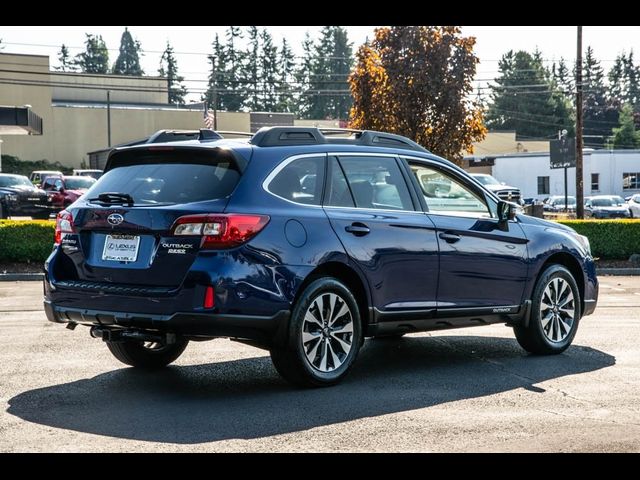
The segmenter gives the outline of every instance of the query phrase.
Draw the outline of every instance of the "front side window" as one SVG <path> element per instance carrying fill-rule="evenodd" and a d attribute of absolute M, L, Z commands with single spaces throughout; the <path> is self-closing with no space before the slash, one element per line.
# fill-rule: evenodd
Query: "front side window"
<path fill-rule="evenodd" d="M 413 205 L 409 191 L 395 158 L 391 157 L 365 156 L 345 156 L 340 158 L 340 162 L 348 183 L 352 195 L 357 208 L 368 208 L 390 210 L 414 210 Z"/>
<path fill-rule="evenodd" d="M 425 199 L 429 212 L 456 216 L 473 217 L 491 217 L 491 213 L 484 199 L 470 188 L 457 179 L 444 172 L 434 168 L 415 163 L 410 163 L 411 170 L 418 181 Z"/>
<path fill-rule="evenodd" d="M 309 205 L 321 205 L 324 182 L 324 157 L 318 156 L 316 157 L 307 157 L 295 159 L 282 168 L 268 184 L 267 189 L 273 194 L 284 199 L 294 202 Z"/>

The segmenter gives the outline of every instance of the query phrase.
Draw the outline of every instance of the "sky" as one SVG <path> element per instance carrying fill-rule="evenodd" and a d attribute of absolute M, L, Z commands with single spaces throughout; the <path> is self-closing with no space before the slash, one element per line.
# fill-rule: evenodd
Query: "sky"
<path fill-rule="evenodd" d="M 475 52 L 480 59 L 476 79 L 482 83 L 497 76 L 498 60 L 508 49 L 532 51 L 537 48 L 542 52 L 544 59 L 550 62 L 564 56 L 572 64 L 576 55 L 576 26 L 462 26 L 463 35 L 477 37 Z M 177 57 L 180 74 L 190 81 L 186 82 L 187 88 L 204 89 L 209 67 L 206 55 L 211 52 L 211 44 L 216 33 L 223 37 L 226 26 L 203 27 L 193 26 L 127 26 L 135 39 L 139 40 L 145 53 L 141 61 L 146 74 L 157 74 L 160 56 L 168 40 L 172 45 Z M 57 54 L 62 43 L 70 47 L 70 53 L 74 55 L 82 51 L 86 33 L 101 34 L 110 50 L 110 62 L 115 61 L 124 26 L 0 26 L 0 37 L 5 53 L 19 53 L 49 55 L 52 67 L 58 65 Z M 640 53 L 640 27 L 627 27 L 585 26 L 583 30 L 583 46 L 591 46 L 607 72 L 619 52 L 632 50 Z M 315 38 L 322 27 L 316 26 L 259 26 L 270 31 L 278 46 L 284 36 L 297 54 L 302 55 L 302 42 L 307 31 Z M 350 40 L 357 46 L 373 36 L 374 26 L 347 26 Z M 190 95 L 189 100 L 197 100 L 197 95 Z"/>

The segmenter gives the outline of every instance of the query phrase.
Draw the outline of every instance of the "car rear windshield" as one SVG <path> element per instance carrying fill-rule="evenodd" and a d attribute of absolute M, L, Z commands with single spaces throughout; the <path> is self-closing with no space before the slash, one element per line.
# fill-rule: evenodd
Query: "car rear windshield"
<path fill-rule="evenodd" d="M 98 197 L 101 193 L 114 192 L 131 195 L 135 205 L 178 204 L 225 198 L 232 192 L 240 178 L 240 174 L 232 161 L 227 157 L 218 161 L 210 158 L 207 163 L 173 163 L 170 157 L 159 155 L 155 164 L 147 156 L 143 164 L 129 165 L 113 168 L 102 176 L 86 194 L 86 198 L 90 199 Z"/>

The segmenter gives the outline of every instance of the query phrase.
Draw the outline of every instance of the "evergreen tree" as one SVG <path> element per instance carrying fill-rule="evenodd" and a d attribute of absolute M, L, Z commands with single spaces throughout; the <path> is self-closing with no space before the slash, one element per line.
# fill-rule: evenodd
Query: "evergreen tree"
<path fill-rule="evenodd" d="M 219 39 L 218 33 L 216 34 L 213 44 L 213 54 L 208 56 L 208 60 L 211 65 L 211 69 L 209 74 L 207 91 L 205 93 L 202 97 L 202 99 L 209 107 L 224 110 L 226 110 L 226 106 L 222 97 L 219 92 L 221 86 L 220 79 L 226 75 L 227 70 L 226 55 L 224 48 Z M 214 102 L 214 90 L 216 98 Z"/>
<path fill-rule="evenodd" d="M 636 113 L 640 108 L 640 69 L 634 64 L 633 51 L 631 50 L 629 54 L 623 62 L 623 78 L 625 79 L 626 87 L 626 97 L 622 100 L 630 104 Z"/>
<path fill-rule="evenodd" d="M 640 133 L 636 131 L 633 116 L 633 109 L 631 105 L 625 104 L 620 112 L 619 123 L 619 127 L 613 129 L 613 135 L 609 139 L 609 148 L 618 149 L 634 149 L 640 147 Z"/>
<path fill-rule="evenodd" d="M 626 97 L 626 89 L 624 73 L 624 66 L 626 62 L 626 56 L 624 52 L 617 56 L 613 65 L 610 70 L 608 75 L 609 79 L 609 93 L 611 97 L 620 101 Z"/>
<path fill-rule="evenodd" d="M 177 60 L 175 58 L 173 48 L 167 40 L 167 46 L 161 57 L 160 63 L 160 67 L 158 71 L 159 75 L 167 78 L 168 92 L 168 99 L 170 104 L 185 105 L 185 100 L 184 98 L 187 93 L 186 87 L 182 83 L 185 79 L 178 74 Z"/>
<path fill-rule="evenodd" d="M 272 37 L 266 29 L 263 29 L 260 34 L 261 46 L 260 54 L 259 58 L 261 83 L 261 106 L 264 111 L 276 111 L 278 100 L 278 82 L 279 76 L 278 66 L 277 47 L 274 46 Z"/>
<path fill-rule="evenodd" d="M 278 78 L 279 89 L 278 104 L 277 111 L 282 112 L 289 112 L 291 113 L 295 111 L 295 99 L 293 91 L 294 89 L 292 85 L 295 81 L 295 57 L 285 37 L 283 38 L 281 47 L 279 51 L 278 63 L 279 65 L 279 80 Z"/>
<path fill-rule="evenodd" d="M 352 44 L 348 40 L 347 33 L 344 28 L 337 26 L 325 26 L 321 31 L 319 40 L 313 45 L 309 77 L 309 85 L 305 94 L 309 96 L 307 100 L 308 105 L 305 114 L 309 118 L 323 119 L 327 118 L 340 119 L 346 119 L 351 105 L 351 98 L 348 92 L 348 75 L 353 64 Z"/>
<path fill-rule="evenodd" d="M 227 41 L 224 56 L 226 64 L 226 69 L 218 73 L 219 77 L 219 82 L 221 86 L 220 105 L 223 105 L 225 110 L 232 111 L 238 111 L 242 108 L 244 97 L 244 86 L 241 81 L 244 53 L 237 48 L 242 37 L 242 33 L 240 28 L 236 26 L 230 26 L 226 33 Z"/>
<path fill-rule="evenodd" d="M 75 66 L 73 61 L 71 59 L 68 48 L 65 44 L 62 44 L 60 50 L 58 54 L 58 59 L 61 65 L 55 68 L 56 70 L 65 72 L 66 71 L 71 71 L 75 70 Z"/>
<path fill-rule="evenodd" d="M 348 77 L 353 65 L 353 58 L 352 43 L 348 41 L 348 35 L 346 29 L 338 26 L 333 28 L 333 49 L 330 61 L 331 82 L 328 86 L 328 89 L 337 92 L 330 97 L 330 102 L 333 118 L 345 120 L 348 118 L 352 102 L 349 90 Z"/>
<path fill-rule="evenodd" d="M 249 26 L 247 34 L 248 42 L 247 51 L 245 54 L 245 60 L 242 70 L 242 85 L 244 93 L 244 106 L 250 111 L 259 111 L 264 110 L 261 101 L 261 96 L 259 92 L 260 84 L 260 36 L 259 31 L 256 26 Z"/>
<path fill-rule="evenodd" d="M 314 69 L 313 41 L 308 31 L 306 32 L 304 40 L 302 44 L 303 54 L 302 58 L 295 72 L 296 83 L 300 92 L 297 98 L 296 114 L 301 118 L 310 118 L 310 114 L 312 102 L 311 81 L 311 76 Z"/>
<path fill-rule="evenodd" d="M 85 51 L 77 55 L 74 63 L 79 67 L 81 71 L 85 73 L 106 74 L 109 70 L 109 57 L 106 45 L 101 35 L 86 34 L 85 47 Z"/>
<path fill-rule="evenodd" d="M 144 74 L 144 73 L 140 65 L 139 57 L 142 52 L 141 46 L 139 41 L 133 39 L 131 34 L 126 27 L 121 37 L 121 41 L 119 51 L 119 55 L 113 67 L 113 73 L 123 75 L 140 76 Z"/>
<path fill-rule="evenodd" d="M 592 147 L 599 148 L 603 147 L 607 138 L 611 135 L 612 128 L 618 123 L 618 110 L 615 103 L 610 100 L 604 80 L 605 75 L 602 67 L 594 55 L 593 49 L 588 46 L 583 63 L 583 110 L 585 143 Z"/>
<path fill-rule="evenodd" d="M 309 118 L 318 119 L 322 119 L 331 118 L 329 105 L 330 98 L 326 91 L 327 86 L 331 84 L 331 63 L 330 58 L 333 52 L 333 44 L 334 38 L 332 26 L 325 26 L 322 30 L 318 41 L 314 44 L 312 69 L 310 75 L 310 81 Z"/>
<path fill-rule="evenodd" d="M 554 61 L 552 68 L 552 78 L 556 84 L 559 89 L 568 97 L 574 96 L 574 85 L 573 78 L 574 78 L 566 64 L 565 60 L 561 57 L 557 65 Z"/>
<path fill-rule="evenodd" d="M 541 55 L 537 52 L 532 55 L 524 51 L 510 51 L 501 58 L 499 65 L 500 77 L 495 79 L 496 85 L 492 85 L 491 102 L 487 114 L 487 126 L 494 129 L 515 130 L 518 135 L 547 138 L 556 135 L 558 130 L 566 129 L 573 134 L 574 129 L 568 101 L 551 80 L 550 74 L 543 66 Z"/>

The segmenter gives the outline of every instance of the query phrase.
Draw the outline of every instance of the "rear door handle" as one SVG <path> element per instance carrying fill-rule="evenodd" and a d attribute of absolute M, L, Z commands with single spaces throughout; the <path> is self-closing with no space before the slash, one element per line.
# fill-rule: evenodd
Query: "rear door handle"
<path fill-rule="evenodd" d="M 368 226 L 362 223 L 358 222 L 355 222 L 350 225 L 345 227 L 345 231 L 351 233 L 356 236 L 364 236 L 370 233 L 370 230 Z"/>
<path fill-rule="evenodd" d="M 446 241 L 448 243 L 454 243 L 460 240 L 462 238 L 459 235 L 450 233 L 443 232 L 439 234 L 439 238 Z"/>

